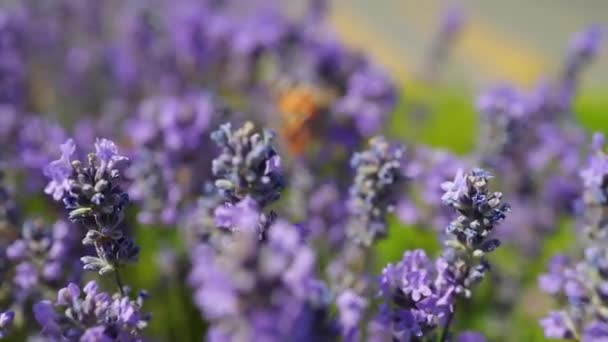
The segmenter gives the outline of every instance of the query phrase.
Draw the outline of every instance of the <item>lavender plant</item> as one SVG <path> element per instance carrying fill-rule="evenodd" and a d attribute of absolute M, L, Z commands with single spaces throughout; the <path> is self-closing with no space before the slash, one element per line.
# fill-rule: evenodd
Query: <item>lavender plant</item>
<path fill-rule="evenodd" d="M 380 283 L 380 294 L 384 301 L 373 324 L 384 328 L 372 328 L 371 333 L 403 341 L 427 338 L 438 339 L 442 341 L 448 340 L 456 304 L 456 298 L 460 296 L 467 298 L 471 297 L 473 286 L 482 280 L 490 265 L 484 256 L 499 246 L 499 240 L 490 237 L 495 225 L 504 220 L 510 208 L 508 204 L 502 202 L 502 194 L 497 192 L 491 193 L 488 188 L 489 173 L 479 168 L 467 173 L 459 171 L 454 181 L 442 183 L 445 193 L 442 198 L 446 204 L 456 210 L 458 215 L 446 228 L 445 246 L 440 257 L 433 263 L 422 250 L 407 251 L 400 262 L 395 265 L 389 264 L 383 271 Z M 438 332 L 440 326 L 442 331 Z"/>
<path fill-rule="evenodd" d="M 439 74 L 449 55 L 450 51 L 459 37 L 466 23 L 465 13 L 462 8 L 456 7 L 447 7 L 441 14 L 438 31 L 433 40 L 426 59 L 426 63 L 423 74 L 424 78 L 429 82 L 435 82 Z"/>
<path fill-rule="evenodd" d="M 372 245 L 387 235 L 387 217 L 393 211 L 397 198 L 397 194 L 404 179 L 401 168 L 404 158 L 404 150 L 398 146 L 392 146 L 384 137 L 377 137 L 370 140 L 370 149 L 354 154 L 351 160 L 351 166 L 355 172 L 354 180 L 349 192 L 349 198 L 347 204 L 348 218 L 342 222 L 345 226 L 345 239 L 343 243 L 342 250 L 329 267 L 328 271 L 334 287 L 339 289 L 356 288 L 359 292 L 367 288 L 365 274 L 369 269 L 369 257 Z"/>
<path fill-rule="evenodd" d="M 454 279 L 448 272 L 446 260 L 439 259 L 435 264 L 422 250 L 405 251 L 404 258 L 395 265 L 390 264 L 385 267 L 380 278 L 380 295 L 383 300 L 376 317 L 369 327 L 371 336 L 381 340 L 393 339 L 398 341 L 421 340 L 425 337 L 431 339 L 438 339 L 437 329 L 446 324 L 447 319 L 451 316 L 454 309 L 455 299 L 453 288 L 455 284 Z"/>
<path fill-rule="evenodd" d="M 491 192 L 488 187 L 488 180 L 492 177 L 487 171 L 480 169 L 475 169 L 468 173 L 459 172 L 453 182 L 446 182 L 442 186 L 446 191 L 443 198 L 446 204 L 455 209 L 458 215 L 446 228 L 447 237 L 442 255 L 447 267 L 446 271 L 452 276 L 455 281 L 453 291 L 457 294 L 466 297 L 470 297 L 472 287 L 483 279 L 484 275 L 489 268 L 485 255 L 493 251 L 500 246 L 500 240 L 491 236 L 495 226 L 505 219 L 507 213 L 511 210 L 510 205 L 502 201 L 502 192 Z"/>
<path fill-rule="evenodd" d="M 230 124 L 225 124 L 212 134 L 212 138 L 221 150 L 221 154 L 213 160 L 212 171 L 216 178 L 215 185 L 226 202 L 235 203 L 249 196 L 263 207 L 276 200 L 280 197 L 280 192 L 284 186 L 284 181 L 281 171 L 281 160 L 272 146 L 274 134 L 266 130 L 262 135 L 255 133 L 253 123 L 247 122 L 239 129 L 233 132 Z"/>
<path fill-rule="evenodd" d="M 73 141 L 69 140 L 61 146 L 62 154 L 61 158 L 49 164 L 45 171 L 45 175 L 51 179 L 46 189 L 46 193 L 52 193 L 54 200 L 62 200 L 69 213 L 68 217 L 72 221 L 83 225 L 88 230 L 82 242 L 95 248 L 97 256 L 85 256 L 81 258 L 85 269 L 98 272 L 102 275 L 111 272 L 115 272 L 118 285 L 122 292 L 122 287 L 118 269 L 128 263 L 136 261 L 139 249 L 131 238 L 126 235 L 121 224 L 124 218 L 124 210 L 129 201 L 128 194 L 122 189 L 123 176 L 122 172 L 128 161 L 126 157 L 119 155 L 116 145 L 111 141 L 104 139 L 99 139 L 95 144 L 95 153 L 88 154 L 87 163 L 83 165 L 80 160 L 70 160 L 76 148 Z"/>
<path fill-rule="evenodd" d="M 603 150 L 605 144 L 603 135 L 597 134 L 594 138 L 592 153 L 585 169 L 580 172 L 585 188 L 583 195 L 584 213 L 581 231 L 583 235 L 584 257 L 579 262 L 574 262 L 564 255 L 555 256 L 551 261 L 548 273 L 539 277 L 539 285 L 542 290 L 566 302 L 561 310 L 552 312 L 540 321 L 547 338 L 556 339 L 565 339 L 589 341 L 604 339 L 608 337 L 608 332 L 605 314 L 605 280 L 606 254 L 605 245 L 606 233 L 605 229 L 606 183 L 608 176 L 608 158 Z"/>
<path fill-rule="evenodd" d="M 368 247 L 377 240 L 386 236 L 387 232 L 387 216 L 394 211 L 397 194 L 400 190 L 400 185 L 404 179 L 402 169 L 405 151 L 402 147 L 392 146 L 384 137 L 377 137 L 370 140 L 370 149 L 354 154 L 351 160 L 351 166 L 356 172 L 349 194 L 348 208 L 351 216 L 350 220 L 347 224 L 347 236 L 355 243 Z"/>
<path fill-rule="evenodd" d="M 140 311 L 146 294 L 142 292 L 136 302 L 130 299 L 129 288 L 124 286 L 119 271 L 128 263 L 135 262 L 140 249 L 127 234 L 122 225 L 124 218 L 124 210 L 129 201 L 128 196 L 123 189 L 123 171 L 129 161 L 126 157 L 119 155 L 116 145 L 107 139 L 98 139 L 95 143 L 95 152 L 87 155 L 87 164 L 83 165 L 80 160 L 71 160 L 75 150 L 75 145 L 71 139 L 61 146 L 62 157 L 48 165 L 43 172 L 51 179 L 45 191 L 56 200 L 61 200 L 69 212 L 68 217 L 73 222 L 81 224 L 88 231 L 81 243 L 86 246 L 93 246 L 97 256 L 84 256 L 80 259 L 84 265 L 85 270 L 95 271 L 102 275 L 113 272 L 119 292 L 114 295 L 99 291 L 97 283 L 92 280 L 82 289 L 85 295 L 84 299 L 80 298 L 81 291 L 77 284 L 71 283 L 65 288 L 59 290 L 56 303 L 46 300 L 38 302 L 33 308 L 36 319 L 43 328 L 42 332 L 46 337 L 54 339 L 77 339 L 83 341 L 114 340 L 135 341 L 141 340 L 141 330 L 147 326 L 150 316 Z M 58 314 L 57 309 L 66 310 Z"/>
<path fill-rule="evenodd" d="M 349 192 L 349 199 L 347 205 L 348 218 L 343 222 L 346 226 L 346 233 L 341 252 L 335 256 L 328 268 L 328 275 L 333 289 L 337 296 L 336 302 L 339 312 L 339 322 L 343 338 L 350 341 L 361 338 L 359 326 L 367 316 L 369 303 L 368 297 L 373 288 L 370 283 L 370 258 L 372 254 L 372 245 L 386 236 L 388 215 L 393 211 L 397 198 L 397 194 L 405 180 L 402 171 L 404 156 L 403 147 L 391 145 L 384 137 L 376 137 L 371 139 L 369 149 L 361 152 L 355 153 L 351 159 L 351 166 L 355 172 L 354 180 Z"/>
<path fill-rule="evenodd" d="M 257 228 L 260 237 L 264 238 L 267 229 L 277 216 L 273 211 L 267 213 L 261 212 L 269 204 L 279 199 L 281 190 L 286 186 L 281 166 L 281 158 L 275 151 L 272 145 L 274 134 L 268 130 L 261 135 L 255 132 L 253 123 L 247 122 L 239 129 L 233 132 L 230 124 L 225 124 L 212 134 L 212 138 L 221 150 L 221 154 L 212 161 L 212 172 L 216 179 L 214 184 L 224 203 L 215 210 L 215 219 L 216 225 L 233 230 L 235 221 L 232 217 L 256 215 L 260 211 Z"/>
<path fill-rule="evenodd" d="M 209 320 L 211 325 L 207 334 L 208 340 L 248 340 L 254 337 L 272 341 L 288 338 L 302 341 L 317 338 L 325 339 L 335 333 L 326 318 L 328 307 L 323 284 L 315 275 L 316 268 L 315 253 L 306 243 L 298 229 L 285 221 L 270 219 L 259 211 L 279 197 L 284 184 L 279 158 L 272 145 L 272 133 L 266 132 L 263 137 L 256 133 L 252 124 L 248 123 L 233 133 L 230 125 L 226 124 L 213 134 L 213 139 L 221 148 L 221 154 L 213 161 L 213 172 L 217 179 L 215 183 L 219 196 L 224 202 L 216 208 L 214 221 L 206 220 L 199 223 L 211 224 L 227 234 L 223 240 L 204 240 L 193 249 L 191 258 L 193 265 L 188 281 L 195 289 L 195 303 Z"/>

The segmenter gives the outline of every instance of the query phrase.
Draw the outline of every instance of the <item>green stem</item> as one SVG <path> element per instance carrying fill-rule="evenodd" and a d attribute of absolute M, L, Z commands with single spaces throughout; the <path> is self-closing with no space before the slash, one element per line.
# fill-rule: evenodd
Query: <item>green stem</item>
<path fill-rule="evenodd" d="M 124 287 L 120 274 L 119 269 L 117 268 L 115 268 L 114 273 L 116 282 L 121 294 L 121 296 L 125 297 Z"/>
<path fill-rule="evenodd" d="M 444 342 L 446 341 L 448 337 L 451 324 L 452 323 L 455 311 L 455 306 L 454 309 L 449 315 L 445 325 L 444 325 L 440 338 L 439 342 Z"/>

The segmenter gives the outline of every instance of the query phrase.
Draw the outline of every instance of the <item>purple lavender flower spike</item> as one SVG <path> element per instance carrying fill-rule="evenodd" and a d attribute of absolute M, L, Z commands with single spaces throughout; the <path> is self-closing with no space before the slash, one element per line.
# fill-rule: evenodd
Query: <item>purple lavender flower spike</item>
<path fill-rule="evenodd" d="M 254 131 L 254 125 L 248 121 L 239 129 L 233 132 L 229 123 L 221 126 L 219 130 L 212 133 L 212 138 L 221 150 L 221 154 L 213 160 L 212 167 L 213 174 L 216 178 L 214 185 L 219 195 L 224 200 L 224 205 L 217 208 L 215 212 L 216 222 L 219 226 L 231 229 L 234 219 L 240 220 L 241 226 L 245 230 L 247 226 L 257 226 L 260 238 L 264 238 L 265 232 L 275 219 L 276 214 L 272 211 L 268 213 L 262 212 L 263 208 L 280 198 L 280 193 L 285 185 L 280 156 L 276 152 L 273 146 L 274 134 L 269 131 L 265 131 L 262 136 Z M 252 219 L 258 214 L 258 221 L 257 225 Z"/>
<path fill-rule="evenodd" d="M 502 193 L 489 191 L 488 184 L 491 175 L 481 168 L 465 173 L 459 170 L 453 182 L 446 182 L 442 186 L 446 192 L 442 198 L 444 202 L 458 213 L 458 217 L 447 225 L 445 246 L 441 256 L 433 263 L 422 250 L 407 251 L 400 262 L 395 265 L 389 264 L 383 271 L 380 281 L 380 296 L 385 299 L 375 323 L 385 327 L 396 340 L 423 339 L 433 336 L 443 342 L 450 337 L 450 325 L 453 318 L 456 296 L 470 297 L 473 286 L 482 280 L 490 265 L 483 256 L 499 246 L 499 241 L 489 237 L 497 223 L 503 220 L 510 209 L 509 205 L 502 202 Z M 437 328 L 443 326 L 440 335 Z"/>
<path fill-rule="evenodd" d="M 387 215 L 393 211 L 397 200 L 396 194 L 404 178 L 401 168 L 404 157 L 404 152 L 402 148 L 390 145 L 383 137 L 377 137 L 370 140 L 370 149 L 365 151 L 354 154 L 351 160 L 351 166 L 356 172 L 354 181 L 349 191 L 348 208 L 352 219 L 348 222 L 347 235 L 356 243 L 369 246 L 378 239 L 386 235 Z"/>
<path fill-rule="evenodd" d="M 124 182 L 123 175 L 128 159 L 118 154 L 118 150 L 114 143 L 106 139 L 98 139 L 95 144 L 95 153 L 88 154 L 86 166 L 79 160 L 75 160 L 70 163 L 68 158 L 75 150 L 73 143 L 62 146 L 64 154 L 60 160 L 52 163 L 48 168 L 61 166 L 62 176 L 66 177 L 63 181 L 62 197 L 55 200 L 62 199 L 65 206 L 69 211 L 69 220 L 83 224 L 88 230 L 81 243 L 94 246 L 97 256 L 85 256 L 80 259 L 84 264 L 84 269 L 104 274 L 137 260 L 139 248 L 131 238 L 125 235 L 120 226 L 124 217 L 124 209 L 129 201 L 129 197 L 122 187 Z"/>
<path fill-rule="evenodd" d="M 443 198 L 445 203 L 456 210 L 459 216 L 448 225 L 445 231 L 455 239 L 446 241 L 446 245 L 457 250 L 462 247 L 469 252 L 481 256 L 485 253 L 493 251 L 497 247 L 499 242 L 495 239 L 487 239 L 496 224 L 505 219 L 506 213 L 510 211 L 510 206 L 502 202 L 502 193 L 498 192 L 491 193 L 488 189 L 488 180 L 493 177 L 483 169 L 475 169 L 468 173 L 459 172 L 453 182 L 444 183 L 443 188 L 447 190 Z"/>
<path fill-rule="evenodd" d="M 280 192 L 284 187 L 285 183 L 280 167 L 279 157 L 273 147 L 274 134 L 269 131 L 265 131 L 262 136 L 254 131 L 255 127 L 252 123 L 248 122 L 239 129 L 233 132 L 230 124 L 225 124 L 212 134 L 212 139 L 223 152 L 213 160 L 212 170 L 216 179 L 215 184 L 219 191 L 226 201 L 235 202 L 248 195 L 263 207 L 279 198 Z"/>
<path fill-rule="evenodd" d="M 0 103 L 6 103 L 20 107 L 24 106 L 24 101 L 26 97 L 26 87 L 27 69 L 25 64 L 23 39 L 20 39 L 27 28 L 21 17 L 18 13 L 3 10 L 0 14 L 0 36 L 3 40 L 0 44 L 0 90 Z"/>

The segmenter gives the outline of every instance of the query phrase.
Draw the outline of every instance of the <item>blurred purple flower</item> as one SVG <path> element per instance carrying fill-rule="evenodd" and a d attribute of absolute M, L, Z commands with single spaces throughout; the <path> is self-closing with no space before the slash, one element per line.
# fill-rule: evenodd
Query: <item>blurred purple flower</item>
<path fill-rule="evenodd" d="M 75 145 L 72 139 L 68 139 L 65 143 L 61 145 L 61 155 L 60 159 L 53 161 L 46 166 L 43 171 L 44 175 L 50 179 L 50 181 L 44 190 L 46 194 L 52 195 L 54 200 L 60 200 L 69 189 L 68 184 L 69 177 L 72 175 L 73 169 L 71 163 L 71 157 L 75 151 Z"/>

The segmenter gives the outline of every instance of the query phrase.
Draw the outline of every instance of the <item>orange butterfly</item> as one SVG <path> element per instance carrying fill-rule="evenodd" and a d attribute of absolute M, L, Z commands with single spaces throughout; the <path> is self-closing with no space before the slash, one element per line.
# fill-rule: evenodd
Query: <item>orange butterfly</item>
<path fill-rule="evenodd" d="M 329 97 L 324 93 L 313 87 L 306 85 L 293 85 L 291 86 L 285 86 L 280 89 L 277 104 L 281 118 L 281 132 L 287 143 L 290 152 L 294 155 L 299 155 L 303 153 L 312 138 L 312 124 L 322 111 L 329 101 Z"/>

